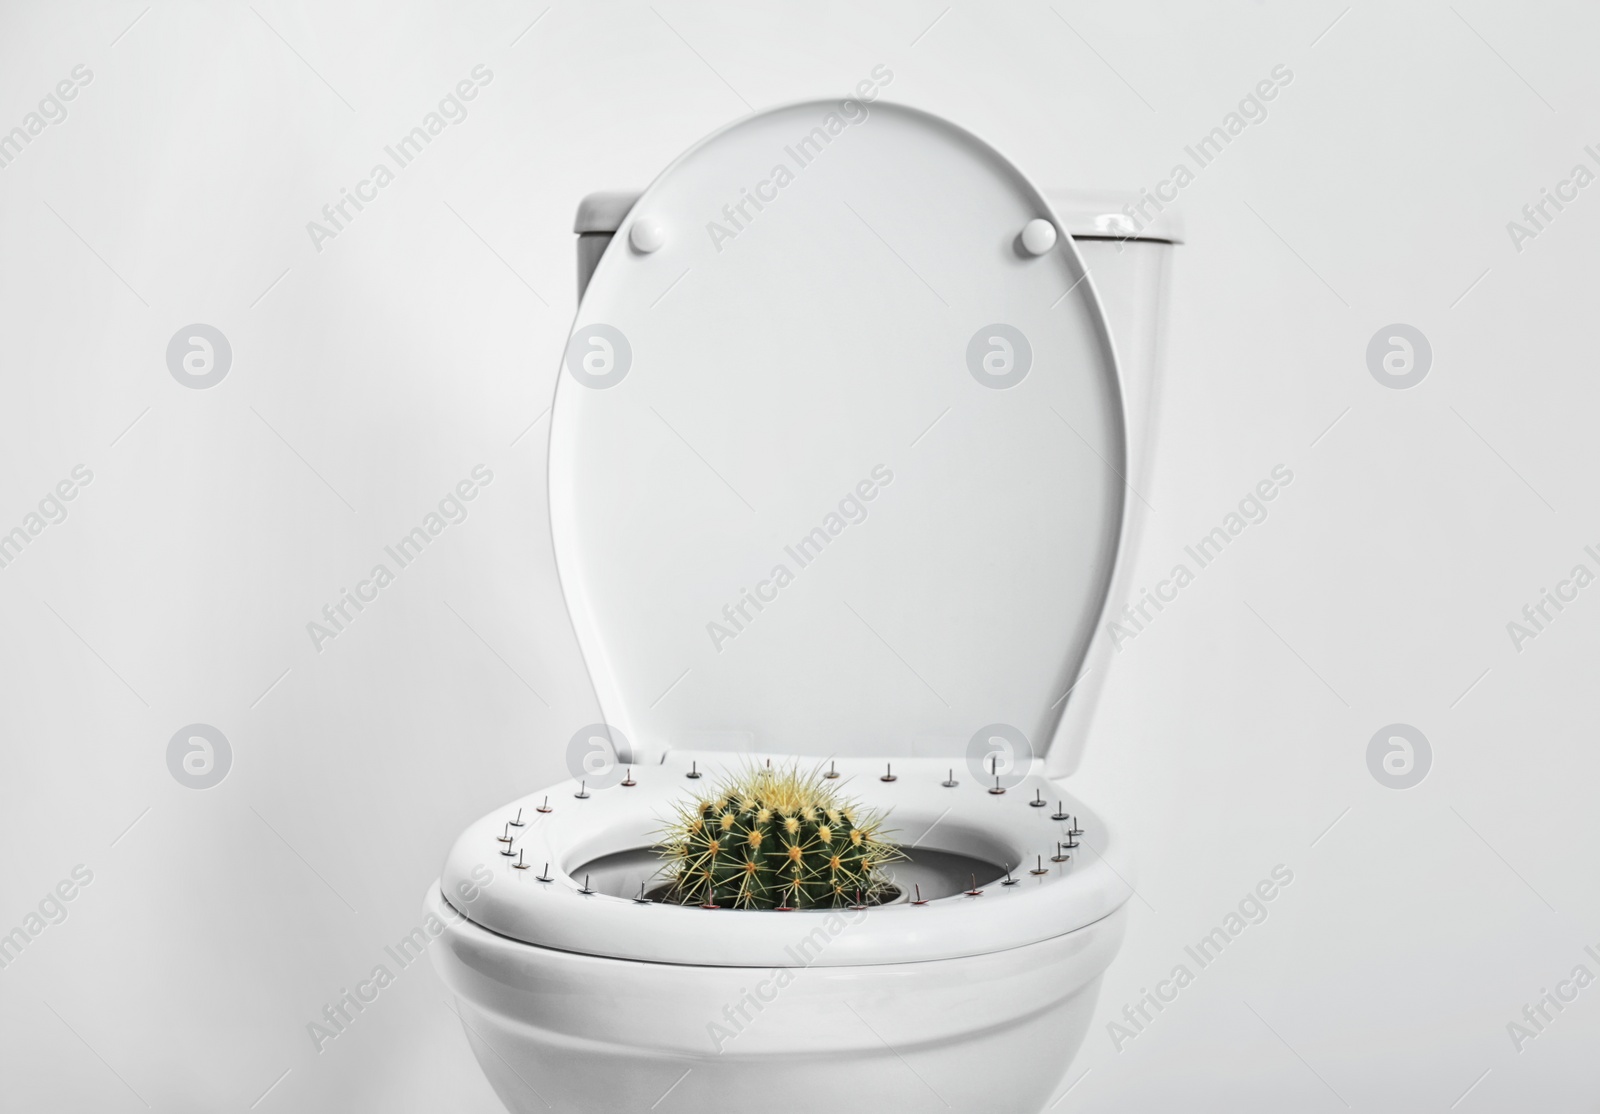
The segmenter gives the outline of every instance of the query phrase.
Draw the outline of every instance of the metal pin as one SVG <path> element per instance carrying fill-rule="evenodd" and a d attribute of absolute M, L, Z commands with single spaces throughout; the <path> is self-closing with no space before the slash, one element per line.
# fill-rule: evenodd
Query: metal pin
<path fill-rule="evenodd" d="M 1013 877 L 1010 870 L 1008 868 L 1006 874 L 1006 879 L 1003 883 L 1004 886 L 1012 886 L 1017 884 L 1020 880 Z"/>
<path fill-rule="evenodd" d="M 523 862 L 523 850 L 519 848 L 517 856 L 517 862 L 511 865 L 516 869 L 528 869 L 528 865 Z"/>
<path fill-rule="evenodd" d="M 506 847 L 499 853 L 505 857 L 511 857 L 514 852 L 511 844 L 508 840 Z"/>
<path fill-rule="evenodd" d="M 953 775 L 953 768 L 949 770 L 947 780 L 941 783 L 943 787 L 950 788 L 955 787 L 959 784 Z"/>
<path fill-rule="evenodd" d="M 1063 852 L 1063 844 L 1058 841 L 1056 845 L 1056 854 L 1052 857 L 1052 861 L 1058 863 L 1066 862 L 1070 861 L 1071 856 Z"/>
<path fill-rule="evenodd" d="M 856 904 L 849 907 L 852 911 L 860 911 L 868 908 L 862 901 L 861 891 L 858 889 L 856 892 Z"/>
<path fill-rule="evenodd" d="M 590 875 L 586 874 L 585 877 L 583 886 L 579 892 L 585 895 L 592 895 L 595 891 L 592 890 L 589 885 Z"/>
<path fill-rule="evenodd" d="M 1051 819 L 1057 821 L 1066 821 L 1070 818 L 1064 811 L 1064 803 L 1058 800 L 1057 812 L 1052 815 Z"/>
<path fill-rule="evenodd" d="M 510 826 L 522 827 L 524 824 L 521 819 L 523 810 L 519 808 L 516 818 L 510 822 Z"/>
<path fill-rule="evenodd" d="M 620 784 L 624 787 L 634 787 L 637 783 L 631 776 L 631 767 L 627 767 L 627 776 Z"/>
<path fill-rule="evenodd" d="M 823 776 L 828 779 L 836 779 L 841 776 L 836 769 L 836 763 L 830 760 L 830 769 Z"/>
<path fill-rule="evenodd" d="M 535 810 L 541 813 L 549 813 L 554 810 L 548 805 L 548 799 L 547 795 L 544 799 L 544 803 Z"/>
<path fill-rule="evenodd" d="M 586 789 L 586 781 L 580 781 L 580 791 L 573 795 L 577 799 L 587 799 L 591 796 Z"/>
<path fill-rule="evenodd" d="M 972 883 L 972 889 L 966 892 L 966 896 L 981 896 L 984 891 L 976 887 L 976 882 L 975 875 L 970 875 Z"/>
<path fill-rule="evenodd" d="M 886 763 L 886 773 L 879 779 L 883 782 L 893 782 L 897 780 L 897 776 L 892 774 L 892 764 Z"/>
<path fill-rule="evenodd" d="M 536 881 L 547 883 L 552 882 L 553 878 L 549 874 L 549 862 L 544 863 L 544 869 L 542 874 L 536 877 Z"/>
<path fill-rule="evenodd" d="M 914 885 L 915 893 L 915 898 L 909 903 L 914 906 L 920 906 L 928 904 L 927 899 L 922 899 L 920 895 L 920 885 Z"/>
<path fill-rule="evenodd" d="M 1037 866 L 1030 873 L 1034 875 L 1043 875 L 1049 873 L 1049 868 L 1042 867 L 1042 856 L 1036 856 Z"/>
<path fill-rule="evenodd" d="M 1075 837 L 1084 834 L 1084 830 L 1079 826 L 1075 815 L 1072 820 L 1072 826 L 1069 832 L 1069 835 Z"/>
<path fill-rule="evenodd" d="M 637 904 L 651 904 L 652 900 L 645 896 L 646 883 L 642 881 L 640 885 L 639 894 L 632 900 Z"/>
<path fill-rule="evenodd" d="M 991 775 L 997 775 L 998 754 L 991 757 Z"/>
<path fill-rule="evenodd" d="M 508 822 L 501 837 L 496 837 L 497 841 L 509 844 L 514 839 L 509 834 L 509 824 Z"/>
<path fill-rule="evenodd" d="M 1035 799 L 1029 802 L 1031 807 L 1045 807 L 1048 803 L 1042 799 L 1042 790 L 1036 789 L 1036 795 Z"/>
<path fill-rule="evenodd" d="M 1000 795 L 1005 793 L 1006 789 L 1001 786 L 999 777 L 996 775 L 996 785 L 987 791 L 992 795 Z"/>
<path fill-rule="evenodd" d="M 692 761 L 691 766 L 691 771 L 686 774 L 685 776 L 690 779 L 698 779 L 704 776 L 697 771 L 697 761 Z"/>

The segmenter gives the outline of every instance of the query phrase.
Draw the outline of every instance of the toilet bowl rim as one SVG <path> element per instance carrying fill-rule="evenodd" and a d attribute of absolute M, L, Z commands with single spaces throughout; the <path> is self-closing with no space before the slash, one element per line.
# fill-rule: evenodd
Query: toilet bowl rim
<path fill-rule="evenodd" d="M 921 908 L 899 905 L 874 908 L 866 924 L 845 920 L 846 929 L 822 918 L 845 911 L 704 910 L 660 903 L 641 909 L 619 895 L 591 891 L 570 871 L 615 851 L 639 849 L 650 818 L 638 805 L 669 799 L 692 760 L 670 756 L 658 778 L 634 769 L 639 788 L 601 790 L 576 803 L 562 800 L 580 785 L 565 781 L 512 802 L 470 825 L 453 847 L 439 881 L 445 893 L 466 898 L 451 906 L 495 935 L 555 950 L 616 958 L 721 966 L 783 966 L 787 950 L 826 922 L 830 936 L 810 966 L 876 965 L 909 958 L 924 961 L 1003 951 L 1084 927 L 1122 906 L 1134 893 L 1115 830 L 1069 794 L 1068 805 L 1090 834 L 1065 867 L 1041 861 L 1043 876 L 1032 876 L 1033 853 L 998 863 L 1015 871 L 1015 885 L 1003 886 L 998 876 L 979 885 L 988 896 L 944 895 Z M 935 817 L 932 807 L 910 808 L 910 819 L 928 827 L 915 846 L 940 824 L 957 836 L 975 836 L 1015 852 L 1030 832 L 1045 856 L 1055 835 L 1054 808 L 1028 808 L 1036 786 L 1065 793 L 1061 786 L 1037 774 L 1028 776 L 1009 796 L 993 797 L 963 773 L 964 789 L 950 791 L 953 804 Z M 525 870 L 516 870 L 513 859 L 488 851 L 519 806 L 526 820 L 541 800 L 556 810 L 519 834 L 519 853 L 533 855 Z M 906 807 L 908 783 L 927 779 L 940 759 L 903 760 L 904 780 L 891 787 L 873 781 L 868 804 L 882 804 L 879 794 L 899 794 Z M 946 789 L 917 788 L 923 802 Z"/>

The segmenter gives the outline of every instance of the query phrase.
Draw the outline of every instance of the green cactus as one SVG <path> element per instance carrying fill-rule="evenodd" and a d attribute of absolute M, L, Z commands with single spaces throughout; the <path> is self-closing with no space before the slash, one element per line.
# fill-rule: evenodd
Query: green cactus
<path fill-rule="evenodd" d="M 777 770 L 763 766 L 727 776 L 712 786 L 708 795 L 680 803 L 657 848 L 666 860 L 669 883 L 666 900 L 683 904 L 748 909 L 802 909 L 878 903 L 893 887 L 881 868 L 905 857 L 894 844 L 882 838 L 884 815 L 845 798 L 818 772 L 803 774 L 795 767 Z"/>

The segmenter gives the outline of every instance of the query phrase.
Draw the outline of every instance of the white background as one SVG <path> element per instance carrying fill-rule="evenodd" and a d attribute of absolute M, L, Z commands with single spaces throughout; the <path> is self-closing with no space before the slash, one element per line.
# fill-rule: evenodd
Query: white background
<path fill-rule="evenodd" d="M 1279 63 L 1294 81 L 1181 197 L 1189 243 L 1176 254 L 1167 379 L 1140 582 L 1152 583 L 1279 463 L 1296 479 L 1255 525 L 1120 654 L 1080 779 L 1082 794 L 1122 824 L 1138 868 L 1131 929 L 1058 1110 L 1588 1110 L 1599 1088 L 1600 989 L 1588 989 L 1519 1053 L 1506 1026 L 1600 944 L 1600 898 L 1593 865 L 1594 679 L 1600 588 L 1591 588 L 1518 653 L 1505 626 L 1600 542 L 1593 487 L 1593 253 L 1600 189 L 1586 190 L 1518 253 L 1505 225 L 1584 160 L 1599 99 L 1592 58 L 1600 14 L 1571 5 L 1174 3 L 689 5 L 154 4 L 132 4 L 6 4 L 0 34 L 0 129 L 9 130 L 80 63 L 94 78 L 0 176 L 0 528 L 8 530 L 79 463 L 95 478 L 0 576 L 0 933 L 12 929 L 80 862 L 94 879 L 0 976 L 0 1109 L 24 1111 L 497 1111 L 431 968 L 417 963 L 319 1054 L 304 1027 L 413 928 L 447 845 L 471 818 L 561 776 L 565 740 L 596 716 L 552 570 L 544 503 L 545 411 L 575 300 L 571 214 L 586 191 L 643 184 L 685 147 L 749 109 L 845 92 L 881 62 L 894 72 L 886 97 L 944 114 L 1000 147 L 1043 187 L 1151 186 Z M 305 626 L 480 462 L 495 478 L 454 525 L 320 653 Z M 1268 913 L 1120 1052 L 1105 1026 L 1280 863 L 1295 875 Z M 454 125 L 319 254 L 304 228 L 480 62 L 494 77 Z M 1391 722 L 1412 723 L 1432 741 L 1433 769 L 1416 789 L 1388 790 L 1367 771 L 1367 740 Z M 203 793 L 180 786 L 166 768 L 167 739 L 192 722 L 215 724 L 234 748 L 227 779 Z M 1367 372 L 1368 338 L 1394 321 L 1423 329 L 1436 357 L 1419 387 L 1392 391 Z M 191 391 L 167 372 L 168 338 L 195 321 L 226 333 L 235 362 L 219 386 Z"/>

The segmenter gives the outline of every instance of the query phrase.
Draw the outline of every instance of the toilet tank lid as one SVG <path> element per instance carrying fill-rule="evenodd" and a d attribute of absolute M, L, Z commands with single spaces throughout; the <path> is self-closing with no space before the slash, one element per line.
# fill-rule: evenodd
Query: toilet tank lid
<path fill-rule="evenodd" d="M 1181 244 L 1183 235 L 1181 215 L 1169 205 L 1157 212 L 1149 199 L 1140 210 L 1140 195 L 1129 191 L 1096 191 L 1047 188 L 1041 191 L 1055 212 L 1062 226 L 1075 238 L 1146 240 Z M 574 222 L 574 233 L 615 233 L 642 194 L 642 188 L 593 192 L 580 199 Z"/>
<path fill-rule="evenodd" d="M 594 192 L 583 197 L 578 206 L 573 229 L 575 233 L 599 232 L 614 233 L 619 227 L 634 204 L 643 193 L 641 188 L 622 190 L 610 190 Z"/>

